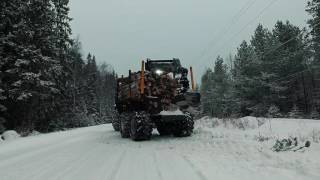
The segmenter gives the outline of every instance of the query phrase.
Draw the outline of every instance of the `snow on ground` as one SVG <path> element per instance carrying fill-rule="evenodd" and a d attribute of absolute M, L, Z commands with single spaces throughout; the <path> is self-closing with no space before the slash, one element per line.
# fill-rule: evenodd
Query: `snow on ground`
<path fill-rule="evenodd" d="M 319 142 L 320 134 L 320 121 L 306 120 L 272 119 L 259 119 L 251 117 L 247 117 L 240 120 L 223 120 L 204 118 L 196 122 L 195 132 L 193 136 L 188 138 L 161 137 L 155 134 L 151 141 L 135 142 L 128 139 L 121 139 L 118 133 L 113 131 L 111 125 L 106 125 L 77 129 L 69 131 L 46 134 L 24 138 L 20 138 L 14 141 L 6 141 L 0 144 L 0 180 L 39 180 L 45 179 L 52 180 L 60 179 L 73 180 L 101 179 L 108 180 L 209 180 L 215 179 L 226 180 L 246 180 L 251 179 L 268 180 L 273 179 L 278 180 L 316 180 L 320 179 L 320 146 Z M 302 141 L 311 140 L 311 147 L 299 152 L 273 152 L 271 149 L 276 139 L 290 136 L 298 137 Z"/>

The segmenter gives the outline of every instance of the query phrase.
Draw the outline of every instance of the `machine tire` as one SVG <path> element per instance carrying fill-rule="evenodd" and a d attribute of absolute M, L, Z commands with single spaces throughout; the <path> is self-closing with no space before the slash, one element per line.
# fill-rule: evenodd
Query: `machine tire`
<path fill-rule="evenodd" d="M 151 138 L 153 128 L 151 122 L 150 124 L 150 119 L 147 113 L 143 112 L 137 112 L 135 116 L 131 119 L 131 124 L 130 133 L 131 139 L 135 141 L 148 140 Z"/>
<path fill-rule="evenodd" d="M 112 125 L 114 130 L 116 131 L 120 131 L 120 117 L 118 113 L 115 113 L 114 117 L 112 119 Z"/>
<path fill-rule="evenodd" d="M 186 117 L 185 120 L 178 122 L 177 123 L 174 128 L 173 133 L 174 136 L 179 137 L 187 137 L 192 135 L 194 127 L 194 123 L 193 118 L 190 113 L 185 113 Z"/>
<path fill-rule="evenodd" d="M 130 136 L 130 125 L 131 127 L 130 121 L 132 117 L 132 114 L 128 113 L 122 113 L 120 116 L 120 133 L 122 138 L 129 138 Z"/>

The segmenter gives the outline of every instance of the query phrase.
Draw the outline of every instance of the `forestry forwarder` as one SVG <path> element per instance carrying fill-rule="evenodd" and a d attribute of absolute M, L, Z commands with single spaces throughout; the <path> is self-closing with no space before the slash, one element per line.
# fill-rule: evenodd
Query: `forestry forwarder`
<path fill-rule="evenodd" d="M 132 140 L 150 140 L 153 128 L 157 128 L 160 135 L 168 135 L 172 134 L 178 137 L 184 137 L 189 136 L 193 133 L 194 123 L 193 117 L 199 108 L 200 100 L 200 94 L 195 91 L 195 85 L 193 76 L 192 67 L 190 67 L 190 71 L 192 86 L 191 90 L 188 78 L 188 69 L 181 66 L 179 59 L 167 60 L 153 60 L 147 59 L 147 61 L 142 61 L 141 71 L 132 73 L 129 69 L 129 77 L 122 77 L 117 79 L 117 88 L 115 100 L 116 104 L 117 117 L 113 119 L 112 125 L 116 131 L 120 131 L 121 137 L 126 138 L 131 137 Z"/>

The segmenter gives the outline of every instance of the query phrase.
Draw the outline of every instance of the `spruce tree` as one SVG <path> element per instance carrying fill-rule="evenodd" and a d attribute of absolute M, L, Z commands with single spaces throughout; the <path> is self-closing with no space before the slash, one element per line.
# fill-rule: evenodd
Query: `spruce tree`
<path fill-rule="evenodd" d="M 2 11 L 1 17 L 5 17 L 5 23 L 1 27 L 0 56 L 2 60 L 1 66 L 2 76 L 2 80 L 6 87 L 4 94 L 6 98 L 6 105 L 8 109 L 8 114 L 14 114 L 8 124 L 9 128 L 24 126 L 31 130 L 35 126 L 35 121 L 40 121 L 45 115 L 46 110 L 50 109 L 50 103 L 46 103 L 52 93 L 57 93 L 57 89 L 55 88 L 50 75 L 49 70 L 55 62 L 50 56 L 52 55 L 52 44 L 50 40 L 52 31 L 52 22 L 53 18 L 51 9 L 52 7 L 50 1 L 31 0 L 27 2 L 23 1 L 5 2 L 0 5 L 6 10 Z"/>
<path fill-rule="evenodd" d="M 200 90 L 202 99 L 201 98 L 202 106 L 202 110 L 204 114 L 211 115 L 213 110 L 212 103 L 211 105 L 212 100 L 213 99 L 209 98 L 212 93 L 213 86 L 212 88 L 213 82 L 213 73 L 212 69 L 208 68 L 204 74 L 201 79 L 201 86 Z"/>
<path fill-rule="evenodd" d="M 97 93 L 96 95 L 97 90 L 98 76 L 98 72 L 96 63 L 95 56 L 93 56 L 89 53 L 87 57 L 87 63 L 85 69 L 86 75 L 86 83 L 87 99 L 86 97 L 87 111 L 88 115 L 93 116 L 97 116 L 98 109 L 97 104 L 98 106 L 97 99 Z"/>
<path fill-rule="evenodd" d="M 227 72 L 227 68 L 222 58 L 218 57 L 215 62 L 214 71 L 210 69 L 207 70 L 206 74 L 202 77 L 202 81 L 201 90 L 203 98 L 203 102 L 202 104 L 204 113 L 215 117 L 224 117 L 228 115 L 226 114 L 231 114 L 228 104 L 230 101 L 228 94 L 230 90 L 230 80 L 229 76 Z"/>

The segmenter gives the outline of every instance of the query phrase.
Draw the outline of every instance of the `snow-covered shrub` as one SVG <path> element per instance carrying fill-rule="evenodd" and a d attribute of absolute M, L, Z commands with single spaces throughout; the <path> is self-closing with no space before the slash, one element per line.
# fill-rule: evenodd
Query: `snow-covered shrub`
<path fill-rule="evenodd" d="M 268 118 L 277 118 L 281 117 L 280 109 L 275 105 L 271 105 L 268 110 L 267 115 Z"/>
<path fill-rule="evenodd" d="M 303 118 L 303 114 L 299 109 L 297 105 L 294 105 L 291 110 L 288 114 L 288 115 L 290 118 L 294 118 L 298 119 L 299 118 Z"/>
<path fill-rule="evenodd" d="M 21 137 L 16 131 L 12 130 L 7 130 L 9 131 L 5 131 L 2 135 L 2 139 L 6 141 L 8 141 L 16 139 Z"/>
<path fill-rule="evenodd" d="M 251 129 L 255 129 L 259 127 L 259 122 L 258 118 L 249 116 L 245 117 L 236 119 L 226 118 L 221 120 L 220 124 L 223 124 L 224 127 L 229 128 L 236 128 L 244 130 Z M 218 122 L 219 124 L 219 119 Z"/>
<path fill-rule="evenodd" d="M 237 120 L 239 121 L 235 121 L 238 123 L 235 123 L 239 126 L 237 127 L 242 127 L 244 129 L 255 129 L 259 127 L 258 119 L 256 117 L 246 116 L 248 117 L 244 117 Z"/>
<path fill-rule="evenodd" d="M 210 122 L 211 126 L 212 127 L 217 127 L 221 124 L 221 120 L 220 120 L 217 118 L 213 118 L 213 120 L 212 118 Z"/>
<path fill-rule="evenodd" d="M 211 128 L 216 127 L 220 125 L 219 119 L 215 118 L 211 118 L 207 116 L 203 117 L 200 119 L 196 121 L 197 126 L 204 127 L 206 127 Z"/>
<path fill-rule="evenodd" d="M 289 151 L 298 146 L 298 140 L 295 136 L 295 138 L 289 137 L 290 138 L 286 138 L 281 140 L 276 140 L 275 144 L 272 148 L 272 150 L 276 152 L 285 151 Z"/>

